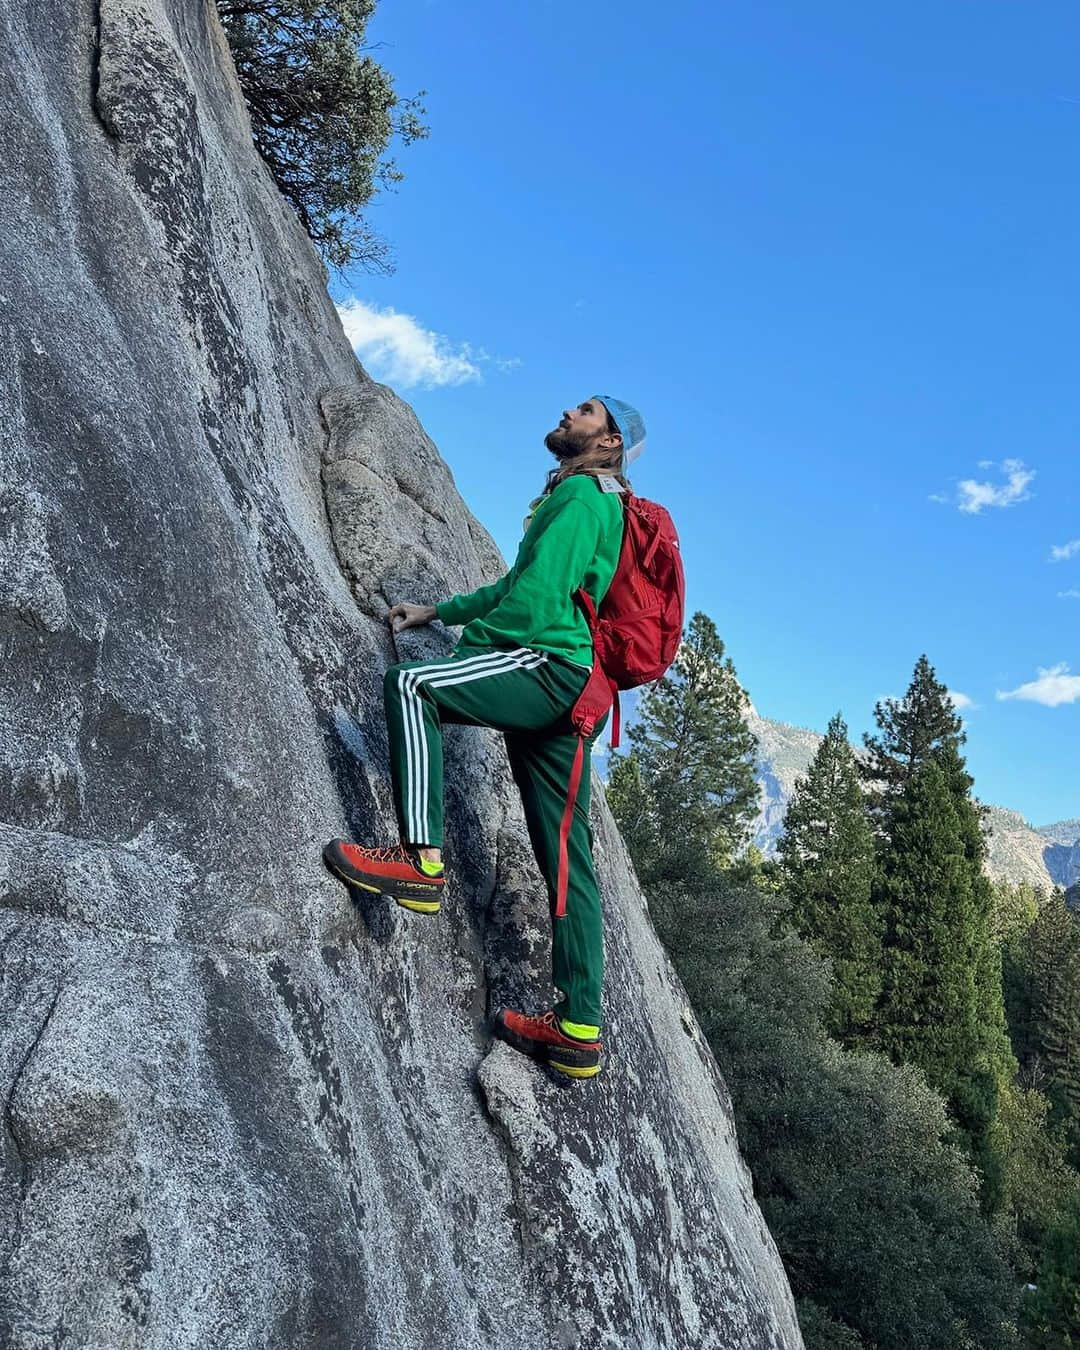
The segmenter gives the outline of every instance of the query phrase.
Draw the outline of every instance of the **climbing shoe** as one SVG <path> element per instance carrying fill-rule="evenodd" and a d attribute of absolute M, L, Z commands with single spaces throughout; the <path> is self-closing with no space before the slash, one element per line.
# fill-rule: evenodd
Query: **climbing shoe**
<path fill-rule="evenodd" d="M 372 892 L 386 895 L 405 908 L 422 913 L 435 913 L 439 911 L 445 880 L 443 863 L 430 863 L 422 858 L 417 848 L 404 845 L 368 848 L 335 838 L 323 848 L 324 862 L 333 873 L 348 884 Z"/>
<path fill-rule="evenodd" d="M 599 1073 L 602 1044 L 599 1038 L 591 1039 L 566 1034 L 562 1027 L 562 1020 L 551 1010 L 537 1016 L 525 1015 L 509 1009 L 500 1009 L 494 1020 L 494 1033 L 520 1051 L 549 1064 L 553 1069 L 572 1077 L 588 1077 Z"/>

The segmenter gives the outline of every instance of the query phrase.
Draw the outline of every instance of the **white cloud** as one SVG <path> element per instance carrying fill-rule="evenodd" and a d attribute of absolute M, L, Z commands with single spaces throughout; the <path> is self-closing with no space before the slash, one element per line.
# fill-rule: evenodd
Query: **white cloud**
<path fill-rule="evenodd" d="M 1033 496 L 1027 489 L 1036 472 L 1026 467 L 1021 459 L 1011 458 L 1003 460 L 999 469 L 1006 475 L 1006 482 L 998 484 L 967 479 L 958 482 L 958 509 L 965 513 L 978 514 L 986 507 L 1007 507 Z"/>
<path fill-rule="evenodd" d="M 973 699 L 961 692 L 948 689 L 947 695 L 956 710 L 973 709 L 977 707 Z"/>
<path fill-rule="evenodd" d="M 1080 589 L 1072 588 L 1057 593 L 1058 598 L 1069 598 L 1080 599 Z"/>
<path fill-rule="evenodd" d="M 1066 560 L 1080 552 L 1080 539 L 1074 539 L 1063 545 L 1051 547 L 1050 561 L 1059 561 Z"/>
<path fill-rule="evenodd" d="M 1080 701 L 1080 675 L 1069 675 L 1067 663 L 1061 663 L 1050 668 L 1038 668 L 1038 679 L 1023 684 L 1013 691 L 997 691 L 997 699 L 1016 699 L 1035 702 L 1051 707 Z"/>
<path fill-rule="evenodd" d="M 485 348 L 462 341 L 455 346 L 444 336 L 423 327 L 415 317 L 387 307 L 382 309 L 351 297 L 336 306 L 345 333 L 356 354 L 374 378 L 399 388 L 453 386 L 483 378 L 479 363 L 495 360 L 500 370 L 507 370 L 521 364 L 519 358 L 500 359 L 492 357 Z"/>

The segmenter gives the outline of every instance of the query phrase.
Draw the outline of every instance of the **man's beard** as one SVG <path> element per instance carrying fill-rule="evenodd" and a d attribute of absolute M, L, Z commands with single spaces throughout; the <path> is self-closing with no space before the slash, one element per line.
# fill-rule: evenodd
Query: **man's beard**
<path fill-rule="evenodd" d="M 544 444 L 555 457 L 562 462 L 579 457 L 589 449 L 591 438 L 589 433 L 575 432 L 569 428 L 558 427 L 545 435 Z"/>

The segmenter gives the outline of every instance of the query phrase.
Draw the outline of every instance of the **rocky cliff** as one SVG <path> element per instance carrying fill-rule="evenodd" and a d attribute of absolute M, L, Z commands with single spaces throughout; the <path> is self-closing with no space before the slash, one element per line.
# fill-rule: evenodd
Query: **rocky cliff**
<path fill-rule="evenodd" d="M 364 373 L 347 346 L 313 250 L 258 159 L 213 3 L 202 0 L 75 0 L 68 6 L 12 0 L 0 15 L 8 55 L 0 133 L 4 222 L 0 251 L 0 1028 L 0 1339 L 14 1347 L 741 1347 L 801 1347 L 791 1294 L 738 1149 L 728 1092 L 654 933 L 600 788 L 594 788 L 595 849 L 607 916 L 607 1071 L 588 1083 L 559 1083 L 488 1034 L 485 1016 L 501 1000 L 541 1007 L 549 996 L 545 900 L 498 734 L 480 727 L 447 731 L 448 901 L 434 920 L 374 901 L 357 906 L 320 863 L 321 842 L 336 833 L 389 842 L 395 837 L 380 683 L 388 663 L 451 650 L 454 635 L 436 625 L 392 638 L 381 615 L 396 600 L 430 601 L 494 578 L 505 564 L 457 494 L 450 472 L 408 406 Z"/>
<path fill-rule="evenodd" d="M 1073 887 L 1080 879 L 1080 819 L 1071 819 L 1038 828 L 1037 833 L 1044 842 L 1043 852 L 1047 868 L 1057 884 L 1067 888 Z"/>

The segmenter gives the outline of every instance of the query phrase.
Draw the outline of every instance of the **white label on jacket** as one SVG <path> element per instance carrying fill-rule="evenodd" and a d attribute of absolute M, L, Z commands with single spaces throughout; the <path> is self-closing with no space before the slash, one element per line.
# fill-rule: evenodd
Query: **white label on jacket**
<path fill-rule="evenodd" d="M 608 492 L 618 492 L 620 493 L 624 491 L 623 485 L 614 477 L 609 475 L 596 475 L 598 483 L 603 491 Z"/>

